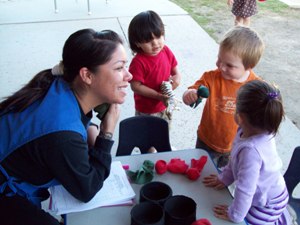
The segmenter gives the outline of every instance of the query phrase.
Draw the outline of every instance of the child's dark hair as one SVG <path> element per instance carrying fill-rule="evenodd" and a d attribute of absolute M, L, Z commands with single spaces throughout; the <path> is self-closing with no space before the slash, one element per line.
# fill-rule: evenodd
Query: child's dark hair
<path fill-rule="evenodd" d="M 140 13 L 134 17 L 131 21 L 129 25 L 128 31 L 128 35 L 130 47 L 133 52 L 136 53 L 142 52 L 142 48 L 141 50 L 137 45 L 137 43 L 146 43 L 154 39 L 153 35 L 154 36 L 159 38 L 160 37 L 165 35 L 165 32 L 164 25 L 160 17 L 156 12 L 149 10 L 150 11 L 145 11 Z"/>
<path fill-rule="evenodd" d="M 284 117 L 284 112 L 281 95 L 279 89 L 273 85 L 261 80 L 256 80 L 245 83 L 239 90 L 237 94 L 237 98 L 236 109 L 237 113 L 242 113 L 246 116 L 249 123 L 253 126 L 260 129 L 268 131 L 271 134 L 275 135 L 278 131 L 281 122 Z"/>

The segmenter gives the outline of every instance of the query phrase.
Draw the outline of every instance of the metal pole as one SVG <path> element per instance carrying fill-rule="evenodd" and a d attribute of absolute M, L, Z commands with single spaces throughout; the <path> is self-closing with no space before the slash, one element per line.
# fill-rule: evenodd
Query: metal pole
<path fill-rule="evenodd" d="M 54 0 L 55 13 L 58 13 L 57 2 L 58 1 Z"/>
<path fill-rule="evenodd" d="M 90 0 L 87 0 L 88 8 L 88 15 L 91 15 L 90 6 Z"/>

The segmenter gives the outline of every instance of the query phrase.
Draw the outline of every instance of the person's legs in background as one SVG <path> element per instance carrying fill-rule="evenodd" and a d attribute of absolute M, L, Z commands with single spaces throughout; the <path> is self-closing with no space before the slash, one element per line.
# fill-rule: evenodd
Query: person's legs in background
<path fill-rule="evenodd" d="M 230 153 L 226 153 L 226 154 L 219 153 L 214 150 L 208 146 L 201 140 L 198 138 L 197 137 L 196 148 L 200 148 L 206 150 L 212 159 L 218 169 L 220 169 L 228 164 L 229 160 Z"/>
<path fill-rule="evenodd" d="M 234 23 L 236 27 L 237 26 L 239 25 L 244 26 L 250 26 L 250 17 L 242 17 L 236 16 L 235 19 Z"/>

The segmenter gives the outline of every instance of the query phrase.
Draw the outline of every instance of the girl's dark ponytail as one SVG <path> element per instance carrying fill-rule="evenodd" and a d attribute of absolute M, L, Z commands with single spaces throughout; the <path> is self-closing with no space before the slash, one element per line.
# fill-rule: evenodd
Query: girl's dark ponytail
<path fill-rule="evenodd" d="M 10 96 L 0 103 L 0 108 L 1 114 L 6 113 L 12 111 L 16 112 L 20 112 L 22 111 L 38 99 L 43 97 L 47 92 L 52 82 L 55 78 L 56 77 L 52 75 L 51 70 L 51 69 L 49 69 L 40 72 L 33 77 L 33 79 L 22 88 Z"/>

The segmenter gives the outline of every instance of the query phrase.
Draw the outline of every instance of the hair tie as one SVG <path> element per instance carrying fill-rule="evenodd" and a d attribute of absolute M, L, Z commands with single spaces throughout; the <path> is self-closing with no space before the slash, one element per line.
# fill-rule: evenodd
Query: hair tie
<path fill-rule="evenodd" d="M 279 95 L 279 93 L 277 92 L 271 92 L 267 93 L 267 95 L 270 100 L 277 99 Z"/>
<path fill-rule="evenodd" d="M 51 71 L 54 76 L 62 76 L 64 72 L 64 68 L 62 60 L 61 62 L 60 60 L 59 64 L 55 65 L 52 69 Z"/>

